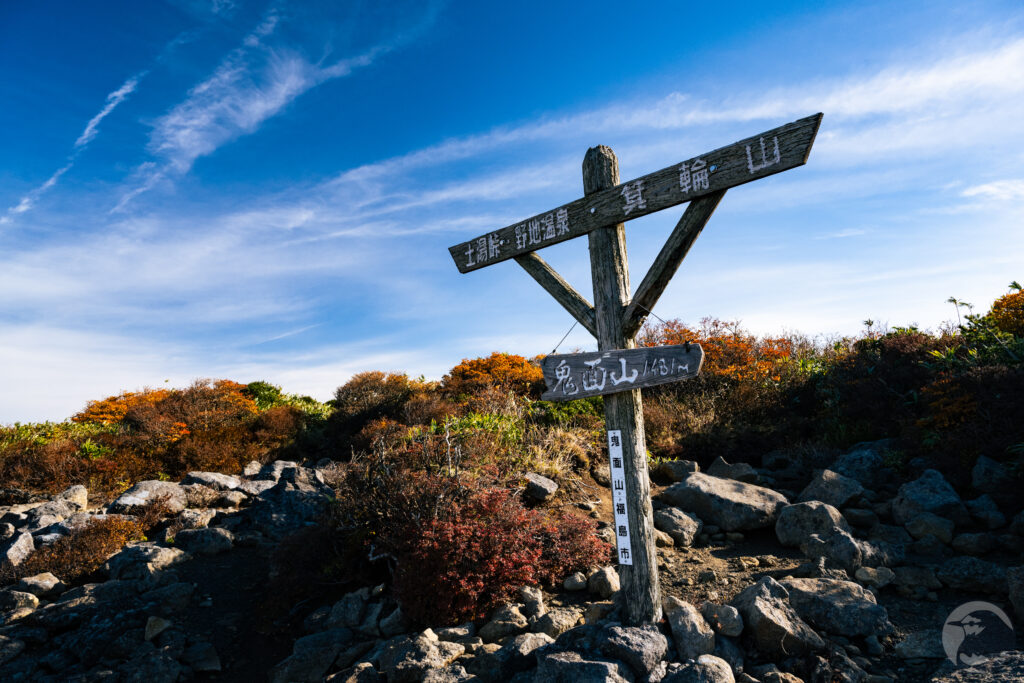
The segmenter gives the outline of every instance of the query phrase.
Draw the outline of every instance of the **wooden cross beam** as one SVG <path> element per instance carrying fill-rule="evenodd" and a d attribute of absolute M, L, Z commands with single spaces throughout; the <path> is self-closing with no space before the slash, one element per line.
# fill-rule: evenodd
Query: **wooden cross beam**
<path fill-rule="evenodd" d="M 566 400 L 578 396 L 603 395 L 612 479 L 620 572 L 623 594 L 623 621 L 628 624 L 653 623 L 661 618 L 661 609 L 640 388 L 696 375 L 704 356 L 699 346 L 663 347 L 647 351 L 635 350 L 635 336 L 729 188 L 805 164 L 823 116 L 818 113 L 622 184 L 613 150 L 602 146 L 588 149 L 583 165 L 584 197 L 537 216 L 449 248 L 461 273 L 513 259 L 598 340 L 598 353 L 548 357 L 544 364 L 551 400 Z M 623 222 L 689 201 L 689 205 L 634 294 L 631 298 Z M 588 234 L 594 295 L 593 305 L 535 253 L 538 249 Z M 602 361 L 615 366 L 617 371 L 601 366 Z M 637 369 L 642 361 L 644 377 Z M 572 374 L 579 373 L 579 386 Z"/>

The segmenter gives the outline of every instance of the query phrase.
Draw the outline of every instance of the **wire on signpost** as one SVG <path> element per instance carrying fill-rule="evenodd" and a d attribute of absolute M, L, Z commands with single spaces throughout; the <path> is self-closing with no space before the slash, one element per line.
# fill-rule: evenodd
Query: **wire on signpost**
<path fill-rule="evenodd" d="M 559 347 L 571 333 L 578 323 L 578 321 L 575 321 L 568 331 L 556 345 L 550 354 L 554 355 Z"/>

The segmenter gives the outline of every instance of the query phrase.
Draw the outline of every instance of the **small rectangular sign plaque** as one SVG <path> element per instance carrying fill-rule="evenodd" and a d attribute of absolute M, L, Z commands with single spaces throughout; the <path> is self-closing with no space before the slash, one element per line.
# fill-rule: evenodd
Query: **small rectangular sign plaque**
<path fill-rule="evenodd" d="M 627 509 L 627 499 L 625 487 L 626 480 L 623 459 L 622 437 L 621 430 L 609 430 L 608 435 L 608 444 L 610 463 L 610 477 L 612 488 L 612 501 L 614 517 L 614 530 L 616 539 L 618 563 L 622 565 L 633 565 Z"/>
<path fill-rule="evenodd" d="M 565 401 L 614 393 L 669 383 L 697 376 L 703 361 L 703 351 L 699 344 L 677 345 L 547 356 L 541 363 L 547 390 L 542 396 L 542 400 Z"/>

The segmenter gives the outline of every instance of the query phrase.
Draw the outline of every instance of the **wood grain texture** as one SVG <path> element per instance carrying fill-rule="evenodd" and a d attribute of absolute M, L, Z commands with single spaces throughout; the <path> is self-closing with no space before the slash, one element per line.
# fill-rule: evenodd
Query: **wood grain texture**
<path fill-rule="evenodd" d="M 691 202 L 656 258 L 623 315 L 623 334 L 627 337 L 634 337 L 649 313 L 653 309 L 666 287 L 723 197 L 726 190 L 721 190 Z"/>
<path fill-rule="evenodd" d="M 551 401 L 565 401 L 610 394 L 675 382 L 694 377 L 699 373 L 703 360 L 703 351 L 699 344 L 689 344 L 554 355 L 546 356 L 541 363 L 547 390 L 540 398 Z"/>
<path fill-rule="evenodd" d="M 598 228 L 636 218 L 802 165 L 806 162 L 822 117 L 821 113 L 784 125 L 619 185 L 618 181 L 572 202 L 520 222 L 450 247 L 450 252 L 459 270 L 464 273 L 501 262 L 590 232 Z"/>
<path fill-rule="evenodd" d="M 639 389 L 605 396 L 604 403 L 606 430 L 621 430 L 633 565 L 618 565 L 622 594 L 622 620 L 629 625 L 657 623 L 662 615 L 660 588 L 658 580 L 653 521 L 641 398 Z M 629 297 L 629 282 L 623 224 L 619 223 L 598 228 L 589 233 L 589 239 L 599 351 L 634 348 L 634 340 L 622 335 L 622 314 Z M 599 146 L 587 151 L 583 165 L 584 192 L 587 198 L 598 195 L 617 184 L 619 179 L 617 159 L 610 148 Z"/>
<path fill-rule="evenodd" d="M 515 257 L 517 262 L 528 273 L 592 335 L 597 337 L 595 312 L 593 306 L 574 288 L 566 281 L 539 256 L 534 252 Z"/>

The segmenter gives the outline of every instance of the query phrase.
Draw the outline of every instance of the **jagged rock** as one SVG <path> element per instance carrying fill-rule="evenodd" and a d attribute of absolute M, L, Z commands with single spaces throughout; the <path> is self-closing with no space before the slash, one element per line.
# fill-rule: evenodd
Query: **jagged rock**
<path fill-rule="evenodd" d="M 660 462 L 655 470 L 657 475 L 673 482 L 678 482 L 684 479 L 691 473 L 699 471 L 699 467 L 696 462 L 688 460 L 668 460 Z"/>
<path fill-rule="evenodd" d="M 138 512 L 142 508 L 156 500 L 161 500 L 171 514 L 176 514 L 185 509 L 187 502 L 185 492 L 179 484 L 165 481 L 149 480 L 137 483 L 120 496 L 108 506 L 108 512 L 112 513 L 131 514 Z"/>
<path fill-rule="evenodd" d="M 587 588 L 587 577 L 581 572 L 576 572 L 564 580 L 563 585 L 564 588 L 569 591 L 580 591 Z"/>
<path fill-rule="evenodd" d="M 371 602 L 367 604 L 363 620 L 355 629 L 359 634 L 375 638 L 381 635 L 379 627 L 384 608 L 382 602 Z"/>
<path fill-rule="evenodd" d="M 594 624 L 604 619 L 614 611 L 615 605 L 613 601 L 602 601 L 598 602 L 587 603 L 584 613 L 584 620 L 586 624 Z"/>
<path fill-rule="evenodd" d="M 277 460 L 262 467 L 257 474 L 253 475 L 253 480 L 267 480 L 277 482 L 285 471 L 290 470 L 296 470 L 300 468 L 299 463 L 292 461 L 287 461 Z"/>
<path fill-rule="evenodd" d="M 850 527 L 838 509 L 827 503 L 818 501 L 809 501 L 785 506 L 780 511 L 775 526 L 776 535 L 783 546 L 796 547 L 807 541 L 813 533 L 824 539 L 839 531 L 850 532 Z"/>
<path fill-rule="evenodd" d="M 856 480 L 833 471 L 826 469 L 815 473 L 810 482 L 799 495 L 798 502 L 820 501 L 839 509 L 864 494 L 864 487 Z"/>
<path fill-rule="evenodd" d="M 953 558 L 942 563 L 936 571 L 936 576 L 944 585 L 958 590 L 999 595 L 1006 595 L 1008 590 L 1006 570 L 999 565 L 969 556 L 962 556 Z"/>
<path fill-rule="evenodd" d="M 813 534 L 801 544 L 801 551 L 810 559 L 824 558 L 833 565 L 841 568 L 851 574 L 863 564 L 863 547 L 861 543 L 847 532 L 839 530 L 823 539 L 818 534 Z"/>
<path fill-rule="evenodd" d="M 695 661 L 683 663 L 680 667 L 662 679 L 662 683 L 735 683 L 735 678 L 732 670 L 728 662 L 714 655 L 705 654 L 698 657 Z"/>
<path fill-rule="evenodd" d="M 600 635 L 600 652 L 611 659 L 625 662 L 638 676 L 650 676 L 664 658 L 668 647 L 668 641 L 658 630 L 656 626 L 650 625 L 634 627 L 615 625 L 609 625 L 603 629 Z"/>
<path fill-rule="evenodd" d="M 333 683 L 378 683 L 381 679 L 379 673 L 375 670 L 372 664 L 368 662 L 362 662 L 329 676 L 324 680 Z"/>
<path fill-rule="evenodd" d="M 292 683 L 319 682 L 332 664 L 342 648 L 353 640 L 353 633 L 347 628 L 336 628 L 303 637 L 295 641 L 292 654 L 273 668 L 269 676 L 270 683 Z"/>
<path fill-rule="evenodd" d="M 33 594 L 16 590 L 6 589 L 0 592 L 0 611 L 6 612 L 15 610 L 26 609 L 33 612 L 39 605 L 39 598 Z"/>
<path fill-rule="evenodd" d="M 659 529 L 655 528 L 654 531 L 655 543 L 656 547 L 667 548 L 675 547 L 676 544 L 674 539 L 670 535 Z"/>
<path fill-rule="evenodd" d="M 879 517 L 873 510 L 862 508 L 847 508 L 842 514 L 849 524 L 853 527 L 864 529 L 871 529 L 879 523 Z"/>
<path fill-rule="evenodd" d="M 756 470 L 748 463 L 735 463 L 731 464 L 726 461 L 719 455 L 709 466 L 707 470 L 707 474 L 712 476 L 740 481 L 753 484 L 758 482 L 759 476 Z"/>
<path fill-rule="evenodd" d="M 512 678 L 515 674 L 532 668 L 536 663 L 534 653 L 537 649 L 554 642 L 553 638 L 543 633 L 525 633 L 513 637 L 498 649 L 492 652 L 480 654 L 470 667 L 475 674 L 486 680 L 497 681 L 506 681 Z"/>
<path fill-rule="evenodd" d="M 985 654 L 984 661 L 969 667 L 959 667 L 948 661 L 944 662 L 932 675 L 929 683 L 999 683 L 1024 680 L 1024 652 L 1015 651 Z"/>
<path fill-rule="evenodd" d="M 713 653 L 715 640 L 714 631 L 694 605 L 669 595 L 663 601 L 663 610 L 670 627 L 677 652 L 682 659 L 694 659 L 703 654 Z"/>
<path fill-rule="evenodd" d="M 783 495 L 767 488 L 727 479 L 722 479 L 698 472 L 690 474 L 686 479 L 664 490 L 658 497 L 663 501 L 687 511 L 694 512 L 703 522 L 713 524 L 726 531 L 742 531 L 766 527 L 774 523 L 779 511 L 789 502 Z"/>
<path fill-rule="evenodd" d="M 811 627 L 804 622 L 788 601 L 789 596 L 785 588 L 771 577 L 764 577 L 757 583 L 741 591 L 732 602 L 742 615 L 746 625 L 745 632 L 749 633 L 759 652 L 770 657 L 782 657 L 797 656 L 824 649 L 825 643 Z"/>
<path fill-rule="evenodd" d="M 6 636 L 0 634 L 0 665 L 4 664 L 18 656 L 26 647 L 26 642 Z"/>
<path fill-rule="evenodd" d="M 184 484 L 200 484 L 214 490 L 220 491 L 233 490 L 239 487 L 241 480 L 236 476 L 214 472 L 193 471 L 188 473 L 181 483 Z"/>
<path fill-rule="evenodd" d="M 603 567 L 594 572 L 588 579 L 588 588 L 590 592 L 597 594 L 606 599 L 610 597 L 620 589 L 620 583 L 618 574 L 614 567 Z"/>
<path fill-rule="evenodd" d="M 959 534 L 953 538 L 951 544 L 953 548 L 957 553 L 969 555 L 984 555 L 992 551 L 996 546 L 996 540 L 993 534 L 981 532 L 983 533 L 965 533 Z"/>
<path fill-rule="evenodd" d="M 35 543 L 33 537 L 30 533 L 24 532 L 18 534 L 12 539 L 0 546 L 0 564 L 7 563 L 15 567 L 19 565 L 27 559 L 35 549 Z"/>
<path fill-rule="evenodd" d="M 29 593 L 42 598 L 50 598 L 58 596 L 66 590 L 67 586 L 58 578 L 48 571 L 37 575 L 21 578 L 13 587 L 14 590 Z"/>
<path fill-rule="evenodd" d="M 152 605 L 160 612 L 167 615 L 183 610 L 190 604 L 195 588 L 194 584 L 187 582 L 176 582 L 143 593 L 140 597 L 143 604 Z"/>
<path fill-rule="evenodd" d="M 469 674 L 464 667 L 458 664 L 451 664 L 446 667 L 439 669 L 433 669 L 427 672 L 421 683 L 469 683 L 479 681 L 480 679 Z"/>
<path fill-rule="evenodd" d="M 888 543 L 894 545 L 901 545 L 911 543 L 913 539 L 904 527 L 898 526 L 879 524 L 871 530 L 868 535 L 868 539 L 875 542 L 879 542 Z"/>
<path fill-rule="evenodd" d="M 905 527 L 913 538 L 920 540 L 929 535 L 933 536 L 944 544 L 949 544 L 953 537 L 955 525 L 952 520 L 928 512 L 924 512 L 915 516 L 905 523 Z"/>
<path fill-rule="evenodd" d="M 855 578 L 863 584 L 880 589 L 892 583 L 895 577 L 895 572 L 887 567 L 881 567 L 875 568 L 862 566 L 855 571 Z"/>
<path fill-rule="evenodd" d="M 984 493 L 996 493 L 1005 488 L 1012 479 L 1008 470 L 1003 464 L 984 455 L 980 455 L 977 460 L 972 470 L 972 487 Z"/>
<path fill-rule="evenodd" d="M 376 659 L 380 671 L 390 683 L 419 683 L 430 670 L 446 667 L 465 652 L 464 646 L 458 643 L 437 640 L 436 634 L 429 630 L 413 637 L 399 637 L 387 642 Z"/>
<path fill-rule="evenodd" d="M 868 488 L 875 489 L 892 480 L 893 470 L 885 465 L 885 458 L 880 454 L 891 449 L 892 443 L 888 440 L 874 442 L 866 442 L 855 445 L 848 452 L 837 459 L 830 469 L 838 473 L 856 480 Z"/>
<path fill-rule="evenodd" d="M 182 657 L 182 661 L 190 666 L 193 671 L 202 672 L 218 672 L 222 670 L 221 662 L 218 654 L 214 646 L 210 643 L 205 641 L 194 643 L 185 649 Z"/>
<path fill-rule="evenodd" d="M 1024 566 L 1008 568 L 1006 573 L 1008 586 L 1009 599 L 1019 620 L 1024 620 Z"/>
<path fill-rule="evenodd" d="M 304 526 L 313 523 L 323 515 L 327 508 L 328 497 L 334 494 L 315 474 L 312 470 L 298 467 L 283 467 L 276 485 L 259 495 L 257 502 L 244 512 L 255 528 L 271 538 L 278 539 Z"/>
<path fill-rule="evenodd" d="M 276 485 L 276 481 L 272 480 L 243 480 L 239 485 L 237 491 L 243 492 L 249 496 L 256 497 L 271 489 Z"/>
<path fill-rule="evenodd" d="M 440 640 L 459 642 L 465 642 L 474 637 L 476 633 L 475 625 L 471 622 L 466 622 L 468 623 L 458 626 L 432 629 Z"/>
<path fill-rule="evenodd" d="M 117 668 L 118 680 L 133 683 L 175 683 L 182 675 L 182 666 L 173 657 L 159 652 L 151 653 L 147 652 L 128 661 Z"/>
<path fill-rule="evenodd" d="M 507 604 L 494 613 L 490 621 L 479 630 L 480 637 L 486 642 L 495 642 L 507 636 L 520 633 L 528 627 L 528 621 L 515 604 Z"/>
<path fill-rule="evenodd" d="M 544 502 L 550 499 L 558 491 L 558 484 L 546 476 L 531 472 L 524 475 L 526 482 L 526 487 L 525 492 L 528 497 L 539 502 Z"/>
<path fill-rule="evenodd" d="M 531 586 L 525 586 L 519 589 L 518 594 L 519 601 L 523 605 L 520 609 L 521 613 L 529 620 L 542 616 L 546 610 L 544 603 L 542 591 L 538 588 Z"/>
<path fill-rule="evenodd" d="M 692 545 L 694 540 L 701 530 L 703 525 L 700 519 L 675 507 L 668 506 L 654 511 L 653 517 L 655 528 L 668 534 L 677 546 L 687 547 Z"/>
<path fill-rule="evenodd" d="M 921 513 L 928 512 L 950 519 L 957 525 L 965 525 L 969 523 L 970 517 L 959 496 L 938 470 L 928 469 L 916 480 L 903 484 L 893 502 L 892 511 L 893 519 L 900 524 L 905 524 Z"/>
<path fill-rule="evenodd" d="M 706 602 L 701 605 L 701 613 L 705 620 L 714 630 L 718 634 L 731 637 L 738 637 L 743 631 L 743 620 L 737 609 L 730 605 L 720 605 L 710 602 Z"/>
<path fill-rule="evenodd" d="M 788 591 L 790 604 L 803 619 L 813 625 L 828 632 L 849 637 L 890 633 L 893 629 L 885 608 L 877 604 L 874 595 L 856 583 L 829 579 L 796 579 L 784 579 L 780 582 Z"/>
<path fill-rule="evenodd" d="M 186 508 L 200 510 L 209 507 L 218 496 L 219 492 L 204 485 L 198 484 L 182 484 L 181 488 L 185 495 Z"/>
<path fill-rule="evenodd" d="M 733 673 L 743 671 L 745 667 L 745 659 L 744 652 L 734 639 L 716 634 L 714 656 L 721 659 L 727 663 Z"/>
<path fill-rule="evenodd" d="M 363 588 L 347 594 L 334 604 L 327 622 L 327 629 L 342 626 L 354 628 L 362 623 L 370 593 L 367 588 Z"/>
<path fill-rule="evenodd" d="M 107 573 L 110 579 L 143 579 L 178 563 L 192 559 L 189 554 L 179 549 L 158 547 L 150 544 L 139 544 L 127 546 L 108 560 L 105 565 Z"/>
<path fill-rule="evenodd" d="M 171 627 L 171 623 L 167 620 L 156 616 L 150 616 L 147 621 L 145 626 L 144 637 L 145 641 L 151 641 L 167 629 Z"/>
<path fill-rule="evenodd" d="M 597 659 L 585 659 L 578 653 L 569 651 L 552 653 L 539 657 L 538 666 L 533 681 L 539 683 L 633 683 L 634 679 L 628 668 L 620 662 Z"/>
<path fill-rule="evenodd" d="M 552 608 L 534 622 L 531 628 L 532 632 L 544 633 L 551 637 L 555 638 L 578 625 L 582 618 L 582 614 L 580 610 L 570 607 Z"/>
<path fill-rule="evenodd" d="M 234 535 L 226 529 L 218 528 L 185 529 L 177 533 L 175 541 L 192 554 L 205 556 L 216 555 L 230 550 L 234 544 Z"/>
<path fill-rule="evenodd" d="M 897 644 L 894 649 L 896 655 L 903 659 L 934 659 L 938 660 L 946 658 L 941 638 L 941 630 L 927 630 L 908 633 L 904 640 Z"/>
<path fill-rule="evenodd" d="M 967 501 L 966 505 L 972 517 L 990 530 L 997 529 L 1006 524 L 1006 518 L 999 509 L 995 500 L 988 494 L 985 494 L 973 500 Z"/>
<path fill-rule="evenodd" d="M 381 635 L 386 638 L 393 637 L 407 632 L 410 625 L 403 612 L 400 606 L 394 609 L 386 618 L 380 620 L 379 627 Z"/>
<path fill-rule="evenodd" d="M 827 658 L 818 657 L 810 678 L 814 683 L 862 683 L 867 681 L 868 675 L 861 666 L 841 651 L 834 650 L 829 653 Z"/>
<path fill-rule="evenodd" d="M 237 508 L 241 507 L 248 497 L 245 493 L 239 490 L 223 491 L 213 502 L 213 506 L 220 508 Z"/>

